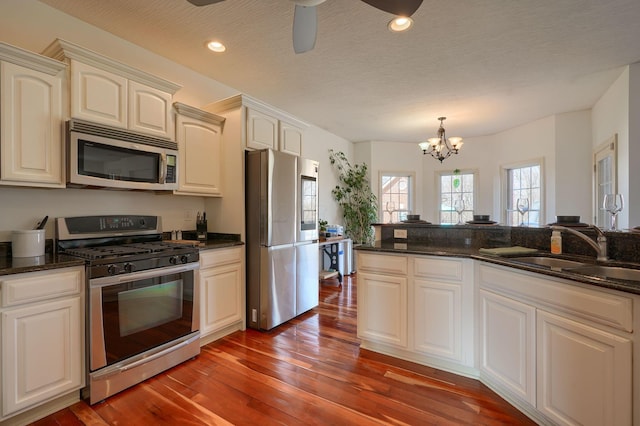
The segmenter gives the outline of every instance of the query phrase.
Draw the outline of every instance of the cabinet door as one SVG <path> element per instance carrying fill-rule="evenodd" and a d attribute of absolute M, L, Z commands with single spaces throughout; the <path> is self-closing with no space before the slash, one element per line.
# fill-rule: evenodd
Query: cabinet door
<path fill-rule="evenodd" d="M 128 110 L 128 129 L 152 135 L 163 138 L 174 139 L 175 127 L 175 120 L 173 115 L 172 100 L 172 95 L 170 94 L 134 81 L 128 81 L 128 97 L 129 101 Z"/>
<path fill-rule="evenodd" d="M 538 311 L 537 325 L 538 329 L 538 409 L 556 423 L 565 425 L 632 425 L 632 344 L 630 340 L 575 321 L 542 311 Z"/>
<path fill-rule="evenodd" d="M 395 345 L 401 347 L 407 347 L 407 278 L 403 277 L 382 275 L 360 272 L 358 278 L 358 314 L 357 323 L 358 337 L 369 339 L 373 341 Z"/>
<path fill-rule="evenodd" d="M 0 98 L 0 111 L 2 115 L 1 144 L 0 184 L 51 187 L 65 187 L 63 144 L 62 101 L 62 81 L 60 77 L 49 75 L 10 63 L 2 62 L 0 70 L 1 77 Z"/>
<path fill-rule="evenodd" d="M 278 120 L 275 118 L 263 113 L 247 107 L 247 137 L 246 144 L 248 148 L 261 149 L 270 148 L 276 150 L 278 149 L 277 140 L 278 142 Z"/>
<path fill-rule="evenodd" d="M 299 156 L 301 155 L 303 135 L 303 130 L 291 124 L 280 121 L 279 150 L 286 153 Z"/>
<path fill-rule="evenodd" d="M 126 78 L 108 72 L 83 63 L 71 60 L 71 116 L 73 117 L 122 128 L 127 128 L 127 100 L 128 86 Z"/>
<path fill-rule="evenodd" d="M 53 398 L 82 387 L 84 382 L 84 372 L 82 326 L 84 312 L 81 306 L 81 297 L 77 297 L 31 305 L 2 312 L 2 412 L 3 416 L 34 406 Z"/>
<path fill-rule="evenodd" d="M 536 311 L 534 307 L 480 289 L 479 351 L 481 372 L 484 376 L 506 388 L 514 395 L 534 406 L 536 401 L 535 336 L 535 319 Z"/>
<path fill-rule="evenodd" d="M 446 283 L 415 279 L 413 288 L 414 318 L 414 347 L 416 351 L 445 358 L 456 361 L 462 361 L 462 285 L 458 283 Z"/>
<path fill-rule="evenodd" d="M 242 268 L 241 263 L 227 265 L 211 268 L 200 271 L 201 329 L 201 333 L 203 336 L 219 330 L 224 327 L 242 320 L 242 311 L 244 304 L 242 298 Z"/>
<path fill-rule="evenodd" d="M 206 196 L 222 196 L 221 182 L 222 174 L 222 141 L 219 126 L 191 118 L 178 115 L 177 122 L 177 138 L 179 153 L 179 188 L 178 193 L 196 194 Z"/>

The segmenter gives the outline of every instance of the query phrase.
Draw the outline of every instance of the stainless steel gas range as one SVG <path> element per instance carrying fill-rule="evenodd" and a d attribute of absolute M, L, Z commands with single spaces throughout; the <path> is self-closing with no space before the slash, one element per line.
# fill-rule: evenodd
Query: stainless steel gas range
<path fill-rule="evenodd" d="M 93 404 L 199 354 L 199 306 L 195 272 L 199 266 L 199 255 L 196 247 L 162 241 L 161 218 L 157 216 L 129 215 L 103 215 L 60 218 L 56 218 L 56 246 L 59 253 L 82 258 L 86 260 L 87 292 L 87 346 L 88 386 L 84 393 Z"/>

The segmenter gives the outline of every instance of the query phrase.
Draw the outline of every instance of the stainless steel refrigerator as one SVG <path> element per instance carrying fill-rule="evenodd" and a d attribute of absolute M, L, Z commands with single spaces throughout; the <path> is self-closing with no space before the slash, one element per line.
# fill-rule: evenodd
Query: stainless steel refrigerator
<path fill-rule="evenodd" d="M 246 151 L 245 166 L 246 248 L 247 310 L 247 326 L 254 329 L 269 330 L 317 306 L 319 297 L 318 220 L 318 162 L 271 150 Z"/>

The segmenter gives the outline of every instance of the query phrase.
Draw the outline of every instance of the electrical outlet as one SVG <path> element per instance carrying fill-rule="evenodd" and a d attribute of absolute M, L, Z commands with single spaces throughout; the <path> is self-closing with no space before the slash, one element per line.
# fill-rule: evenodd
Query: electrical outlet
<path fill-rule="evenodd" d="M 407 230 L 405 229 L 394 229 L 394 238 L 408 239 L 407 238 Z"/>
<path fill-rule="evenodd" d="M 193 220 L 193 211 L 191 210 L 184 210 L 184 219 L 187 220 Z"/>

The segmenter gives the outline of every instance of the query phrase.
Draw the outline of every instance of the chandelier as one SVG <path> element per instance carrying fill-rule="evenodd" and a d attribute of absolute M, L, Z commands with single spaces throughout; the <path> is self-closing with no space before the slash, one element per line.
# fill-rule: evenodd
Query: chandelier
<path fill-rule="evenodd" d="M 442 163 L 444 159 L 448 158 L 452 154 L 458 154 L 459 151 L 463 144 L 461 137 L 454 137 L 446 138 L 443 122 L 447 117 L 439 117 L 440 123 L 437 137 L 430 138 L 425 142 L 420 142 L 419 145 L 425 155 L 429 154 L 434 158 L 438 160 Z"/>

